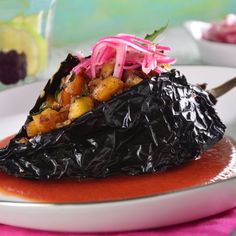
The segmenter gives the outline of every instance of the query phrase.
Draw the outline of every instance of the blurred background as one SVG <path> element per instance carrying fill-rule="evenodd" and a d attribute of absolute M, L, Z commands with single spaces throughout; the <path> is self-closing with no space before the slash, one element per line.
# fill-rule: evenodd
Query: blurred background
<path fill-rule="evenodd" d="M 146 32 L 150 32 L 155 29 L 169 22 L 169 26 L 172 27 L 180 26 L 187 20 L 191 19 L 209 21 L 214 21 L 222 18 L 228 13 L 232 12 L 236 13 L 236 0 L 168 0 L 110 0 L 57 0 L 53 34 L 53 46 L 60 47 L 70 44 L 74 44 L 92 39 L 96 40 L 100 37 L 106 35 L 120 33 L 120 32 L 142 34 Z"/>
<path fill-rule="evenodd" d="M 168 1 L 164 0 L 114 0 L 110 1 L 106 0 L 57 0 L 52 35 L 53 57 L 53 61 L 58 62 L 64 58 L 66 52 L 73 52 L 82 49 L 86 55 L 90 54 L 90 48 L 98 39 L 106 35 L 113 35 L 121 32 L 126 33 L 131 33 L 142 36 L 168 23 L 169 25 L 165 33 L 158 38 L 158 41 L 163 43 L 172 47 L 171 55 L 177 58 L 177 64 L 204 64 L 201 58 L 196 44 L 190 35 L 183 26 L 184 22 L 191 20 L 198 20 L 211 22 L 221 20 L 229 13 L 236 13 L 236 0 L 172 0 Z M 50 73 L 52 73 L 55 67 L 51 67 Z"/>
<path fill-rule="evenodd" d="M 156 42 L 170 46 L 172 50 L 169 55 L 177 58 L 177 64 L 205 64 L 206 60 L 202 60 L 196 42 L 184 26 L 185 21 L 196 20 L 211 22 L 222 20 L 227 14 L 236 12 L 236 0 L 171 0 L 169 1 L 163 0 L 61 0 L 0 0 L 0 67 L 2 68 L 0 78 L 0 90 L 7 88 L 12 84 L 20 82 L 30 82 L 34 81 L 38 78 L 47 78 L 54 73 L 60 63 L 69 52 L 75 54 L 78 50 L 82 50 L 85 55 L 89 55 L 92 45 L 102 37 L 119 33 L 128 33 L 143 37 L 164 25 L 168 24 L 167 30 L 157 38 Z M 222 65 L 229 65 L 224 60 Z M 8 69 L 3 70 L 8 62 Z M 9 75 L 9 69 L 13 74 Z M 216 63 L 220 64 L 217 59 Z"/>

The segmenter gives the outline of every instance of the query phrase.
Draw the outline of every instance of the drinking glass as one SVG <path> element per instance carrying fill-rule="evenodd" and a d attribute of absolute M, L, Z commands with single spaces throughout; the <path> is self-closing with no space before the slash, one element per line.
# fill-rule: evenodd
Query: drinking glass
<path fill-rule="evenodd" d="M 0 0 L 0 90 L 16 84 L 30 82 L 40 77 L 40 75 L 46 67 L 48 63 L 48 58 L 51 40 L 52 23 L 55 5 L 56 0 Z"/>

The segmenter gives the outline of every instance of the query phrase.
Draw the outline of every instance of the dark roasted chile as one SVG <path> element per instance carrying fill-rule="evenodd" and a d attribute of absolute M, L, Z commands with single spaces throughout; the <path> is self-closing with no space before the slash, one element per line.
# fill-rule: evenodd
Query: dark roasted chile
<path fill-rule="evenodd" d="M 27 74 L 27 66 L 26 57 L 25 53 L 19 53 L 14 50 L 12 50 L 8 52 L 4 52 L 0 51 L 0 82 L 7 85 L 12 84 L 14 84 L 21 80 L 24 80 Z"/>
<path fill-rule="evenodd" d="M 164 171 L 169 168 L 180 165 L 194 159 L 221 139 L 226 128 L 217 115 L 208 94 L 201 87 L 188 84 L 185 77 L 176 70 L 172 70 L 149 80 L 145 80 L 141 83 L 106 102 L 76 120 L 72 124 L 49 133 L 37 136 L 22 144 L 18 143 L 19 138 L 26 136 L 25 125 L 18 134 L 5 149 L 0 150 L 0 168 L 9 174 L 25 178 L 40 179 L 49 179 L 72 178 L 82 179 L 87 178 L 101 178 L 113 175 L 137 175 L 147 173 Z M 79 61 L 70 54 L 50 83 L 45 88 L 46 94 L 55 92 L 60 81 Z M 43 97 L 39 99 L 31 112 L 36 112 L 42 102 Z M 28 120 L 32 118 L 29 115 Z"/>

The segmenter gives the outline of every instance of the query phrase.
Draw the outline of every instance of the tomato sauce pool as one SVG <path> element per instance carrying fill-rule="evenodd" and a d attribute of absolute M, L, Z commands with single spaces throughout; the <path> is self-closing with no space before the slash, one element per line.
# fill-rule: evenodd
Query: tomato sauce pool
<path fill-rule="evenodd" d="M 229 138 L 225 137 L 218 143 L 195 160 L 188 163 L 180 167 L 169 170 L 163 173 L 145 175 L 141 176 L 123 176 L 111 177 L 103 179 L 89 180 L 68 180 L 46 181 L 30 180 L 18 178 L 0 172 L 0 193 L 5 195 L 18 197 L 39 202 L 55 202 L 59 203 L 78 202 L 93 202 L 128 199 L 147 196 L 171 192 L 190 187 L 203 185 L 223 179 L 230 178 L 235 174 L 236 160 L 236 144 Z M 0 142 L 0 147 L 4 147 L 9 142 L 10 137 Z"/>

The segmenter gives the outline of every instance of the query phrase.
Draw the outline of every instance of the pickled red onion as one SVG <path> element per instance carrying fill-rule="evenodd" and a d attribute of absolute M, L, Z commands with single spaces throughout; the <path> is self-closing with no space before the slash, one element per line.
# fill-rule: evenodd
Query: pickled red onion
<path fill-rule="evenodd" d="M 128 34 L 117 34 L 119 35 L 105 37 L 99 40 L 92 49 L 91 57 L 86 58 L 82 58 L 81 62 L 77 66 L 72 69 L 78 75 L 81 71 L 83 67 L 93 80 L 95 78 L 97 73 L 103 64 L 108 63 L 115 63 L 114 69 L 113 76 L 117 77 L 121 79 L 124 69 L 135 69 L 141 67 L 143 72 L 148 74 L 152 70 L 160 73 L 166 70 L 165 64 L 167 65 L 175 62 L 175 58 L 167 57 L 164 53 L 164 51 L 170 51 L 170 48 L 167 46 L 163 46 L 141 38 Z M 80 59 L 81 59 L 81 54 L 79 54 Z"/>
<path fill-rule="evenodd" d="M 203 33 L 203 39 L 209 40 L 210 41 L 221 42 L 225 43 L 236 44 L 236 15 L 232 14 L 230 14 L 226 16 L 226 17 L 223 21 L 217 22 L 210 25 L 209 29 L 204 32 Z"/>

